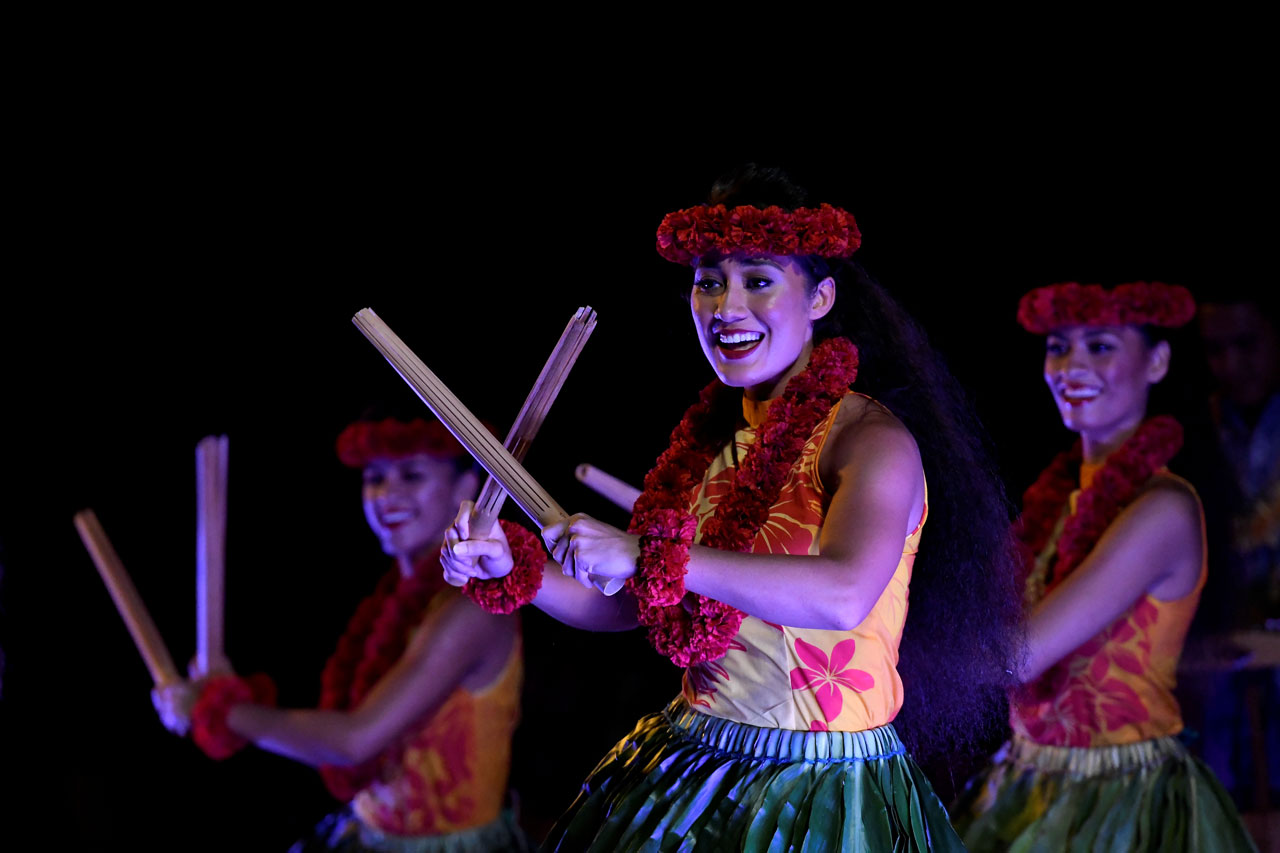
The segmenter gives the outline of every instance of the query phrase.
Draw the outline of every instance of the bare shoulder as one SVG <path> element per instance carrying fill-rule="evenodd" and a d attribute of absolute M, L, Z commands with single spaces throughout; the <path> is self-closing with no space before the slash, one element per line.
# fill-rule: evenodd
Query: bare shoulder
<path fill-rule="evenodd" d="M 823 449 L 819 463 L 820 473 L 825 483 L 833 487 L 837 485 L 842 472 L 852 465 L 858 467 L 873 463 L 879 471 L 895 471 L 918 479 L 922 466 L 919 450 L 913 436 L 901 421 L 885 407 L 871 398 L 851 393 L 844 397 Z"/>
<path fill-rule="evenodd" d="M 1197 493 L 1190 483 L 1178 476 L 1165 472 L 1161 472 L 1152 477 L 1139 493 L 1130 507 L 1140 509 L 1143 513 L 1161 517 L 1171 524 L 1183 524 L 1198 531 L 1201 517 L 1201 503 Z"/>
<path fill-rule="evenodd" d="M 1160 600 L 1174 600 L 1192 591 L 1199 581 L 1203 556 L 1202 512 L 1199 499 L 1191 485 L 1177 476 L 1160 474 L 1153 478 L 1113 524 L 1114 536 L 1146 541 L 1147 558 L 1162 569 L 1147 590 Z"/>
<path fill-rule="evenodd" d="M 505 660 L 518 629 L 517 616 L 489 613 L 458 592 L 449 595 L 447 600 L 427 616 L 414 634 L 407 653 L 419 656 L 446 654 L 457 655 L 470 660 L 473 667 L 482 669 Z"/>

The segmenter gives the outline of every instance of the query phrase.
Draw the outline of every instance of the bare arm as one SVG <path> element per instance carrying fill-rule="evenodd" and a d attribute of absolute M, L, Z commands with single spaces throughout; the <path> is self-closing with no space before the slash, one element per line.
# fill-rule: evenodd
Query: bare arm
<path fill-rule="evenodd" d="M 923 474 L 918 450 L 909 432 L 889 413 L 874 409 L 847 424 L 829 439 L 823 458 L 824 477 L 833 494 L 821 531 L 818 555 L 810 557 L 779 554 L 736 554 L 698 546 L 692 549 L 685 587 L 766 620 L 795 627 L 849 630 L 862 622 L 881 595 L 900 562 L 905 535 L 914 527 L 923 509 Z"/>
<path fill-rule="evenodd" d="M 1062 584 L 1036 606 L 1028 620 L 1028 653 L 1016 676 L 1022 682 L 1030 681 L 1104 629 L 1148 592 L 1163 600 L 1173 600 L 1189 593 L 1197 584 L 1201 568 L 1203 543 L 1198 499 L 1183 486 L 1166 480 L 1148 489 L 1119 515 L 1089 554 Z"/>
<path fill-rule="evenodd" d="M 356 765 L 377 755 L 405 730 L 439 708 L 451 693 L 470 679 L 495 678 L 506 660 L 516 636 L 515 617 L 490 615 L 461 597 L 433 612 L 413 637 L 403 656 L 378 682 L 357 708 L 348 711 L 286 710 L 246 704 L 233 707 L 227 719 L 230 728 L 265 749 L 308 764 Z"/>
<path fill-rule="evenodd" d="M 859 624 L 878 600 L 901 559 L 904 538 L 923 512 L 924 482 L 918 451 L 909 432 L 888 412 L 862 398 L 852 398 L 826 443 L 820 465 L 833 496 L 819 537 L 819 555 L 743 554 L 696 546 L 691 548 L 686 589 L 732 605 L 761 619 L 793 626 L 847 630 Z M 568 522 L 547 527 L 543 532 L 555 556 L 571 568 L 581 583 L 591 575 L 626 578 L 634 574 L 639 539 L 585 516 L 576 516 Z"/>

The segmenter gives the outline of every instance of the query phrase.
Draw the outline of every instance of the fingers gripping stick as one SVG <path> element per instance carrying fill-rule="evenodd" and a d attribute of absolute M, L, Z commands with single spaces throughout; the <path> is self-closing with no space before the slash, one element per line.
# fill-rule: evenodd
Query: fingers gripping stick
<path fill-rule="evenodd" d="M 523 512 L 540 528 L 565 519 L 567 514 L 523 467 L 519 459 L 493 436 L 443 383 L 371 309 L 365 308 L 353 316 L 353 322 L 497 484 L 476 503 L 482 513 L 477 522 L 487 521 L 490 530 L 501 501 L 493 490 L 499 486 L 514 499 Z M 531 441 L 586 339 L 595 324 L 595 313 L 589 309 L 580 309 L 566 330 L 534 388 L 508 438 L 517 450 Z M 596 585 L 607 594 L 614 594 L 622 584 L 608 581 Z M 482 527 L 476 522 L 475 532 L 481 533 Z M 577 323 L 581 330 L 570 333 Z"/>

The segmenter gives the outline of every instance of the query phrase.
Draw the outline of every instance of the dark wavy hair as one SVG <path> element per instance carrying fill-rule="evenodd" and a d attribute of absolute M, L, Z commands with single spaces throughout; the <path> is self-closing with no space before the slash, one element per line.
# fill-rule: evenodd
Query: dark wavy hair
<path fill-rule="evenodd" d="M 1011 507 L 993 461 L 993 451 L 966 395 L 919 325 L 858 263 L 806 255 L 799 259 L 814 284 L 829 276 L 837 283 L 835 308 L 814 325 L 815 341 L 838 335 L 849 337 L 859 348 L 860 366 L 854 389 L 877 399 L 900 419 L 918 444 L 929 489 L 929 515 L 913 570 L 908 617 L 900 647 L 899 671 L 904 682 L 905 704 L 895 724 L 911 751 L 922 759 L 963 748 L 979 747 L 1003 720 L 1000 714 L 1016 656 L 1021 653 L 1021 597 L 1016 587 L 1018 561 L 1010 533 Z M 780 170 L 748 165 L 716 181 L 709 196 L 709 204 L 809 207 L 808 194 Z"/>

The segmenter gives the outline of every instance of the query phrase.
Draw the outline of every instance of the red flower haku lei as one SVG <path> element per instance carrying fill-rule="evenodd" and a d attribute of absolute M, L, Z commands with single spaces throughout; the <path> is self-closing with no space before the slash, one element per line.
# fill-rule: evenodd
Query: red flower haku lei
<path fill-rule="evenodd" d="M 1109 456 L 1090 484 L 1077 498 L 1076 512 L 1065 521 L 1052 562 L 1045 570 L 1046 577 L 1027 577 L 1030 589 L 1044 584 L 1044 593 L 1051 591 L 1066 579 L 1093 549 L 1106 530 L 1139 493 L 1155 472 L 1166 466 L 1182 445 L 1183 429 L 1171 416 L 1158 416 L 1145 421 L 1127 441 Z M 1030 575 L 1038 555 L 1044 551 L 1077 483 L 1077 476 L 1082 456 L 1081 444 L 1078 440 L 1071 450 L 1058 455 L 1024 494 L 1022 516 L 1015 528 L 1015 533 L 1024 547 L 1024 559 Z M 1025 688 L 1033 697 L 1052 692 L 1059 679 L 1054 666 Z"/>
<path fill-rule="evenodd" d="M 1109 291 L 1097 284 L 1084 285 L 1074 282 L 1064 282 L 1032 290 L 1021 298 L 1017 315 L 1019 323 L 1028 331 L 1037 334 L 1046 334 L 1056 329 L 1072 326 L 1105 326 L 1150 325 L 1175 328 L 1184 325 L 1195 315 L 1195 302 L 1186 287 L 1158 282 L 1140 282 L 1119 285 Z"/>
<path fill-rule="evenodd" d="M 439 562 L 439 551 L 433 551 L 431 556 L 417 563 L 412 577 L 404 577 L 394 567 L 381 579 L 372 594 L 361 602 L 322 672 L 320 708 L 327 710 L 354 709 L 402 655 L 412 632 L 423 619 L 428 605 L 437 592 L 445 587 Z M 323 764 L 319 769 L 326 786 L 334 797 L 345 802 L 373 780 L 383 755 L 351 768 Z"/>
<path fill-rule="evenodd" d="M 735 608 L 699 594 L 686 599 L 683 580 L 696 521 L 689 511 L 693 492 L 700 485 L 709 465 L 731 437 L 740 409 L 740 392 L 713 380 L 672 433 L 671 444 L 644 479 L 644 490 L 637 502 L 629 531 L 642 537 L 636 575 L 626 583 L 636 600 L 639 621 L 648 628 L 651 645 L 679 666 L 686 667 L 722 657 L 729 648 L 745 614 Z M 782 396 L 772 403 L 754 442 L 733 474 L 732 485 L 703 527 L 701 544 L 722 550 L 747 553 L 813 430 L 846 393 L 857 376 L 858 349 L 845 338 L 832 338 L 814 348 L 806 369 L 790 379 Z"/>
<path fill-rule="evenodd" d="M 861 236 L 853 216 L 844 210 L 825 203 L 816 208 L 797 208 L 790 211 L 776 205 L 763 208 L 748 206 L 703 205 L 669 213 L 663 219 L 657 231 L 657 251 L 666 260 L 683 264 L 712 251 L 724 253 L 744 251 L 775 255 L 817 255 L 829 258 L 848 258 L 860 247 Z"/>
<path fill-rule="evenodd" d="M 248 745 L 248 740 L 231 730 L 227 723 L 227 716 L 234 705 L 249 703 L 274 706 L 276 701 L 276 686 L 266 674 L 258 673 L 246 679 L 233 675 L 213 676 L 205 681 L 191 714 L 193 741 L 213 760 L 224 760 Z"/>
<path fill-rule="evenodd" d="M 345 428 L 336 441 L 336 452 L 341 462 L 348 467 L 363 468 L 376 458 L 401 458 L 421 452 L 438 459 L 451 459 L 467 455 L 465 449 L 440 421 L 417 418 L 408 422 L 388 418 L 381 421 L 356 421 Z"/>
<path fill-rule="evenodd" d="M 541 542 L 536 535 L 519 525 L 500 521 L 509 543 L 514 564 L 511 572 L 501 578 L 481 579 L 471 578 L 461 590 L 479 606 L 487 612 L 506 615 L 533 601 L 542 585 L 546 556 Z"/>

